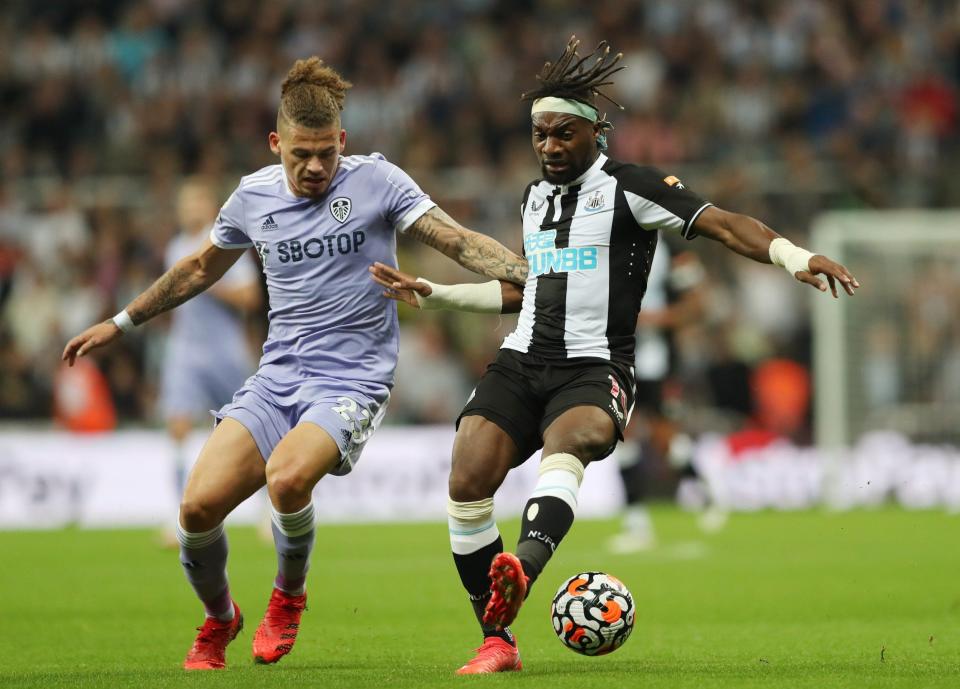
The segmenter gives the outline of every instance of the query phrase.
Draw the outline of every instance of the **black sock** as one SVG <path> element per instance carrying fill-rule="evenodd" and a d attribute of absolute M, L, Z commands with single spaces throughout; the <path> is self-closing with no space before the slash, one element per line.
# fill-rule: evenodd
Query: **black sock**
<path fill-rule="evenodd" d="M 498 630 L 492 625 L 485 625 L 482 621 L 486 606 L 490 598 L 490 583 L 489 572 L 492 559 L 503 550 L 503 540 L 499 536 L 495 541 L 472 553 L 461 555 L 454 553 L 453 557 L 463 585 L 467 592 L 477 619 L 485 638 L 491 636 L 497 636 L 510 643 L 515 645 L 514 639 L 508 628 Z"/>
<path fill-rule="evenodd" d="M 523 566 L 524 572 L 529 578 L 528 595 L 533 583 L 539 576 L 562 539 L 570 528 L 574 520 L 574 512 L 567 502 L 559 498 L 547 495 L 530 499 L 525 507 L 521 527 L 516 554 Z"/>

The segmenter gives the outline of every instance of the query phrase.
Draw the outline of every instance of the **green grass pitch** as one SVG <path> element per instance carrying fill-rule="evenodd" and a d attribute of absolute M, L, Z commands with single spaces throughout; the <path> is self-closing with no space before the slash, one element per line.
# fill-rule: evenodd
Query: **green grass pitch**
<path fill-rule="evenodd" d="M 650 554 L 611 556 L 603 545 L 618 526 L 613 522 L 577 522 L 534 590 L 515 627 L 526 668 L 521 673 L 459 679 L 453 673 L 480 641 L 449 553 L 445 524 L 320 527 L 308 584 L 310 601 L 295 651 L 274 667 L 254 666 L 249 645 L 267 600 L 274 568 L 274 552 L 249 529 L 230 530 L 233 592 L 245 613 L 247 628 L 230 647 L 226 672 L 185 674 L 178 668 L 202 615 L 171 551 L 157 548 L 155 534 L 147 531 L 0 533 L 0 687 L 137 687 L 373 687 L 380 689 L 469 686 L 586 687 L 887 688 L 960 687 L 960 517 L 889 509 L 872 512 L 734 515 L 724 531 L 707 537 L 698 532 L 692 517 L 663 506 L 653 511 L 662 545 Z M 550 598 L 563 579 L 583 569 L 601 569 L 617 575 L 632 589 L 638 608 L 635 632 L 622 649 L 604 658 L 583 658 L 567 650 L 554 638 L 548 615 Z M 507 544 L 514 542 L 518 524 L 500 524 Z"/>

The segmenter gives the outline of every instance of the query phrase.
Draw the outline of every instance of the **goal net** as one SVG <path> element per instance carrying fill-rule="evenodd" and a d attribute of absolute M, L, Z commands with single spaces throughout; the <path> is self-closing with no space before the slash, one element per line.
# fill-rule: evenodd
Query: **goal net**
<path fill-rule="evenodd" d="M 816 299 L 813 310 L 816 441 L 822 447 L 850 447 L 864 435 L 877 430 L 896 431 L 916 443 L 960 445 L 960 211 L 848 211 L 824 213 L 814 222 L 812 246 L 847 266 L 862 284 L 854 298 Z"/>

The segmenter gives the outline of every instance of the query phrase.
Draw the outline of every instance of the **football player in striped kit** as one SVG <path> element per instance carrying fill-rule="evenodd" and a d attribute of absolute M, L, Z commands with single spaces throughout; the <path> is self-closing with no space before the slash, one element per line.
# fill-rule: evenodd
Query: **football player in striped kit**
<path fill-rule="evenodd" d="M 753 260 L 784 266 L 796 279 L 825 292 L 824 275 L 835 298 L 838 284 L 851 296 L 859 285 L 845 267 L 793 245 L 754 218 L 721 210 L 686 188 L 678 178 L 653 168 L 619 162 L 605 155 L 608 124 L 596 104 L 617 66 L 621 54 L 612 55 L 604 42 L 593 54 L 580 58 L 574 36 L 556 63 L 547 62 L 538 77 L 540 86 L 522 97 L 532 101 L 532 142 L 543 176 L 527 186 L 522 199 L 523 245 L 530 269 L 524 286 L 495 281 L 478 285 L 437 285 L 378 263 L 370 269 L 387 296 L 421 307 L 520 313 L 518 324 L 475 389 L 459 418 L 449 482 L 449 531 L 454 560 L 485 637 L 474 658 L 457 671 L 463 675 L 522 669 L 515 639 L 508 629 L 528 592 L 574 521 L 579 487 L 587 464 L 607 457 L 621 438 L 634 404 L 634 333 L 659 231 L 674 232 L 687 239 L 706 236 Z M 493 515 L 493 496 L 508 472 L 542 447 L 538 482 L 524 509 L 516 554 L 505 552 Z"/>
<path fill-rule="evenodd" d="M 252 640 L 255 661 L 274 664 L 293 649 L 306 601 L 305 583 L 314 541 L 313 486 L 327 474 L 349 474 L 385 413 L 396 367 L 399 333 L 396 309 L 368 278 L 367 266 L 376 261 L 396 265 L 396 234 L 402 232 L 438 250 L 465 267 L 492 278 L 524 281 L 528 263 L 489 237 L 464 228 L 443 212 L 404 171 L 379 154 L 342 156 L 346 139 L 340 116 L 350 83 L 316 57 L 296 62 L 282 84 L 276 129 L 267 140 L 281 162 L 244 177 L 224 205 L 201 247 L 178 262 L 114 318 L 89 328 L 66 344 L 62 357 L 71 364 L 94 348 L 105 346 L 136 326 L 195 297 L 216 283 L 250 246 L 257 248 L 269 295 L 269 330 L 259 368 L 216 415 L 218 423 L 190 473 L 181 503 L 177 534 L 184 573 L 205 608 L 206 619 L 184 661 L 185 670 L 224 669 L 226 647 L 242 628 L 242 615 L 229 590 L 226 568 L 228 547 L 222 522 L 232 510 L 266 483 L 272 507 L 272 522 L 278 567 L 267 611 Z M 225 345 L 211 340 L 214 349 Z"/>

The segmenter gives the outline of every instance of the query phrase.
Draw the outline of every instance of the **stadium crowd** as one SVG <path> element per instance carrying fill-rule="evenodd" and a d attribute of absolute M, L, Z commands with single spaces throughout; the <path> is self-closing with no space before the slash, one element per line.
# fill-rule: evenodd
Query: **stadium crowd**
<path fill-rule="evenodd" d="M 459 221 L 519 248 L 519 199 L 526 183 L 538 175 L 529 139 L 529 105 L 519 102 L 543 62 L 574 32 L 588 47 L 605 38 L 626 57 L 613 94 L 626 110 L 610 109 L 612 157 L 659 166 L 720 206 L 768 219 L 774 228 L 806 246 L 811 219 L 821 210 L 841 208 L 943 207 L 960 204 L 958 113 L 960 78 L 960 5 L 949 0 L 698 0 L 597 2 L 498 0 L 397 1 L 102 0 L 79 3 L 6 3 L 0 13 L 0 346 L 0 419 L 49 419 L 61 348 L 70 335 L 120 309 L 161 272 L 164 246 L 176 230 L 172 199 L 183 176 L 196 173 L 217 179 L 225 198 L 241 176 L 273 162 L 265 136 L 274 127 L 280 81 L 294 59 L 317 53 L 353 82 L 343 119 L 349 152 L 380 151 L 407 171 Z M 808 294 L 774 269 L 729 259 L 703 241 L 696 248 L 708 270 L 706 315 L 677 333 L 682 399 L 693 409 L 727 408 L 735 415 L 750 414 L 749 371 L 773 353 L 809 364 Z M 396 391 L 388 418 L 392 422 L 450 422 L 511 325 L 510 318 L 423 313 L 405 327 Z M 164 329 L 151 324 L 99 358 L 121 422 L 153 421 Z M 466 278 L 452 261 L 400 239 L 401 267 L 442 282 Z M 251 340 L 263 337 L 262 314 L 251 320 Z"/>

